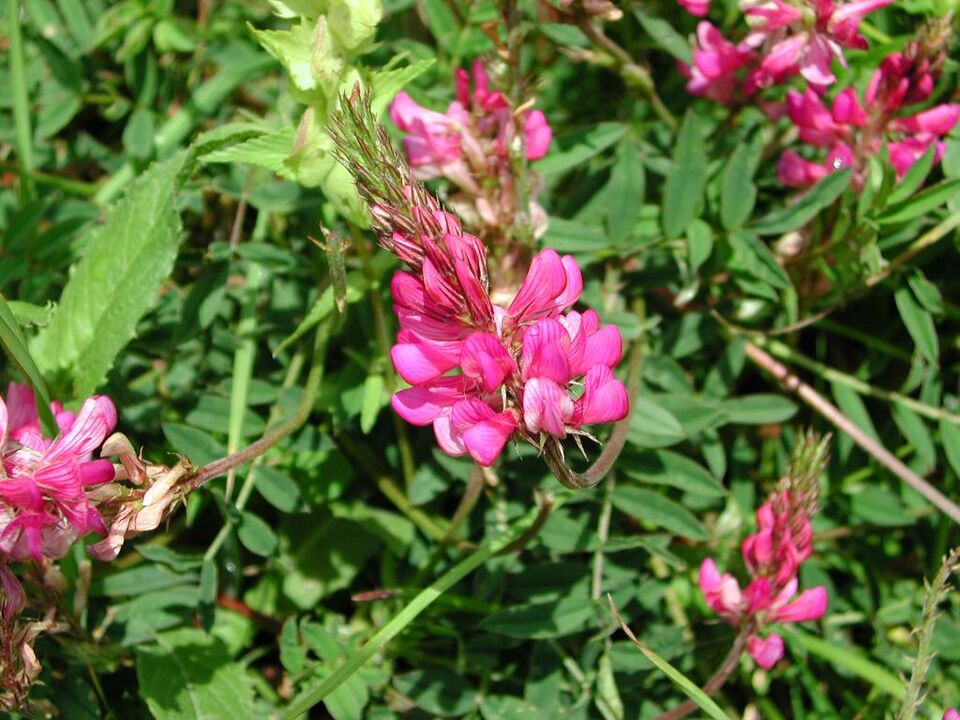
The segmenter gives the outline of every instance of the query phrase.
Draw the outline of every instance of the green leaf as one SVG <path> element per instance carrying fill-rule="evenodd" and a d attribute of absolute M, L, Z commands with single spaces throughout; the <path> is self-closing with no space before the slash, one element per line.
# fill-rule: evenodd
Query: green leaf
<path fill-rule="evenodd" d="M 633 5 L 633 12 L 646 33 L 654 42 L 676 59 L 688 65 L 693 64 L 693 53 L 688 43 L 681 34 L 677 32 L 671 24 L 657 17 L 638 5 Z"/>
<path fill-rule="evenodd" d="M 371 108 L 376 116 L 380 116 L 395 95 L 408 84 L 431 68 L 436 61 L 433 57 L 410 64 L 404 67 L 376 72 L 372 77 L 370 83 L 372 90 Z"/>
<path fill-rule="evenodd" d="M 877 443 L 882 444 L 867 409 L 860 396 L 848 386 L 840 383 L 832 382 L 831 387 L 833 396 L 842 412 L 861 430 Z"/>
<path fill-rule="evenodd" d="M 778 289 L 787 289 L 790 285 L 789 278 L 765 243 L 758 239 L 757 235 L 749 231 L 736 231 L 729 236 L 730 244 L 735 253 L 734 264 L 764 282 Z"/>
<path fill-rule="evenodd" d="M 408 697 L 420 708 L 435 717 L 458 717 L 471 711 L 477 704 L 477 691 L 465 680 L 463 675 L 449 670 L 436 668 L 428 671 L 417 670 L 397 676 L 394 680 L 394 684 L 399 691 Z"/>
<path fill-rule="evenodd" d="M 674 444 L 685 438 L 685 434 L 683 428 L 675 416 L 652 399 L 645 396 L 637 396 L 632 401 L 630 427 L 628 437 L 631 443 L 639 447 L 662 447 Z"/>
<path fill-rule="evenodd" d="M 818 183 L 796 203 L 768 215 L 751 226 L 752 230 L 761 235 L 779 234 L 802 228 L 823 209 L 830 206 L 850 185 L 851 170 L 846 168 L 830 174 Z"/>
<path fill-rule="evenodd" d="M 546 157 L 532 165 L 540 174 L 559 174 L 581 165 L 587 160 L 601 152 L 621 139 L 626 130 L 626 125 L 619 123 L 600 123 L 588 130 L 558 138 L 554 142 L 554 147 Z"/>
<path fill-rule="evenodd" d="M 64 368 L 70 370 L 76 395 L 87 396 L 103 381 L 117 354 L 135 335 L 137 323 L 155 303 L 160 286 L 172 270 L 180 242 L 181 224 L 174 202 L 179 180 L 188 155 L 182 152 L 171 159 L 155 164 L 137 180 L 127 193 L 110 211 L 105 224 L 89 231 L 85 253 L 71 274 L 50 323 L 35 340 L 35 352 L 45 370 Z"/>
<path fill-rule="evenodd" d="M 460 26 L 455 15 L 448 4 L 442 0 L 424 0 L 424 15 L 430 30 L 437 42 L 439 47 L 450 47 L 456 40 L 460 32 Z"/>
<path fill-rule="evenodd" d="M 237 529 L 238 536 L 241 542 L 247 549 L 256 554 L 267 557 L 273 554 L 277 547 L 278 541 L 274 532 L 268 524 L 257 516 L 244 510 L 241 514 L 241 520 Z"/>
<path fill-rule="evenodd" d="M 551 217 L 544 239 L 545 244 L 559 252 L 577 254 L 595 253 L 609 248 L 611 241 L 601 229 L 593 225 L 574 220 Z"/>
<path fill-rule="evenodd" d="M 691 272 L 696 271 L 710 256 L 713 250 L 714 242 L 712 231 L 708 224 L 699 219 L 695 219 L 688 227 L 686 232 L 688 247 L 690 268 Z"/>
<path fill-rule="evenodd" d="M 931 315 L 920 304 L 915 298 L 909 286 L 905 285 L 897 288 L 894 295 L 895 301 L 901 318 L 917 349 L 923 357 L 936 366 L 939 362 L 939 343 L 935 325 Z"/>
<path fill-rule="evenodd" d="M 720 201 L 720 216 L 723 227 L 728 230 L 738 229 L 750 218 L 756 200 L 757 190 L 752 180 L 760 159 L 763 144 L 758 141 L 740 143 L 731 155 L 724 167 L 722 179 Z"/>
<path fill-rule="evenodd" d="M 672 163 L 663 188 L 662 224 L 665 235 L 669 238 L 680 237 L 696 215 L 701 202 L 701 198 L 707 179 L 705 170 L 707 163 L 704 139 L 698 116 L 691 111 L 685 117 L 678 134 L 674 150 Z"/>
<path fill-rule="evenodd" d="M 894 401 L 891 405 L 891 413 L 894 421 L 915 452 L 921 466 L 913 468 L 921 475 L 925 475 L 932 470 L 936 463 L 936 452 L 931 435 L 924 423 L 918 415 L 901 403 Z"/>
<path fill-rule="evenodd" d="M 887 199 L 887 206 L 893 206 L 905 201 L 917 191 L 923 183 L 933 166 L 938 147 L 938 143 L 932 143 L 928 149 L 910 168 L 891 193 Z"/>
<path fill-rule="evenodd" d="M 941 441 L 945 455 L 950 466 L 958 477 L 960 477 L 960 428 L 948 420 L 941 420 L 939 424 Z"/>
<path fill-rule="evenodd" d="M 178 452 L 184 455 L 194 464 L 203 465 L 223 456 L 226 454 L 226 447 L 205 432 L 187 425 L 176 423 L 161 423 L 161 428 L 170 445 Z"/>
<path fill-rule="evenodd" d="M 854 494 L 851 498 L 851 512 L 855 517 L 872 524 L 888 527 L 911 525 L 914 521 L 907 512 L 899 497 L 883 488 L 877 487 L 871 487 Z"/>
<path fill-rule="evenodd" d="M 782 423 L 794 416 L 797 410 L 796 404 L 791 400 L 781 395 L 773 394 L 752 394 L 728 399 L 723 402 L 723 412 L 731 423 L 740 424 L 769 424 Z"/>
<path fill-rule="evenodd" d="M 654 450 L 631 458 L 621 466 L 628 477 L 644 482 L 669 485 L 691 493 L 711 497 L 720 497 L 726 494 L 726 489 L 703 467 L 689 458 L 669 450 Z"/>
<path fill-rule="evenodd" d="M 488 616 L 478 626 L 487 631 L 516 638 L 552 638 L 566 636 L 586 629 L 596 617 L 596 609 L 593 601 L 586 597 L 566 596 L 557 601 L 521 605 L 507 608 Z"/>
<path fill-rule="evenodd" d="M 630 237 L 634 230 L 643 202 L 645 191 L 645 173 L 634 143 L 626 141 L 619 146 L 616 159 L 606 191 L 609 198 L 609 204 L 607 216 L 607 226 L 610 239 L 616 244 L 621 244 Z"/>
<path fill-rule="evenodd" d="M 329 286 L 324 291 L 292 334 L 283 340 L 273 352 L 275 358 L 281 351 L 300 338 L 308 331 L 331 315 L 336 307 L 333 287 Z M 364 296 L 362 289 L 348 284 L 346 298 L 348 304 L 355 302 Z"/>
<path fill-rule="evenodd" d="M 373 428 L 380 411 L 388 401 L 388 397 L 385 391 L 385 380 L 383 374 L 370 372 L 364 382 L 360 421 L 361 432 L 368 435 Z"/>
<path fill-rule="evenodd" d="M 139 690 L 156 720 L 209 720 L 213 718 L 247 718 L 253 716 L 253 696 L 252 687 L 242 667 L 231 660 L 222 641 L 197 629 L 187 628 L 155 635 L 156 645 L 140 645 L 136 651 Z"/>
<path fill-rule="evenodd" d="M 283 162 L 291 152 L 294 142 L 294 128 L 287 127 L 244 140 L 228 147 L 218 149 L 203 156 L 202 161 L 206 163 L 229 163 L 236 162 L 252 164 L 265 168 L 289 180 L 295 180 L 295 173 Z"/>
<path fill-rule="evenodd" d="M 154 119 L 153 114 L 148 108 L 137 108 L 131 113 L 124 130 L 122 139 L 125 151 L 136 158 L 142 160 L 148 159 L 153 151 L 154 143 Z"/>
<path fill-rule="evenodd" d="M 28 349 L 26 340 L 4 297 L 0 293 L 0 342 L 11 361 L 20 371 L 36 393 L 38 414 L 45 434 L 51 438 L 56 437 L 60 431 L 50 408 L 50 397 L 45 382 Z"/>
<path fill-rule="evenodd" d="M 294 512 L 301 502 L 300 490 L 296 483 L 280 470 L 267 465 L 262 465 L 250 470 L 256 473 L 255 480 L 255 487 L 268 503 L 282 512 Z"/>
<path fill-rule="evenodd" d="M 927 214 L 956 197 L 960 191 L 960 178 L 944 181 L 921 192 L 908 199 L 899 205 L 891 208 L 878 217 L 876 221 L 883 225 L 901 223 Z"/>
<path fill-rule="evenodd" d="M 695 540 L 706 540 L 708 536 L 706 530 L 696 517 L 679 504 L 663 495 L 644 489 L 621 485 L 615 489 L 612 499 L 614 507 L 635 518 L 663 528 L 677 535 Z"/>

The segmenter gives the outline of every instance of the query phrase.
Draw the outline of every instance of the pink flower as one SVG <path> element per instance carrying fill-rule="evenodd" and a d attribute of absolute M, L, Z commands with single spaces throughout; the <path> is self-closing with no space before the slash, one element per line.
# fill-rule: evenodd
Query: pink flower
<path fill-rule="evenodd" d="M 709 10 L 710 0 L 678 0 L 678 3 L 691 14 L 698 17 L 702 17 L 706 16 Z"/>
<path fill-rule="evenodd" d="M 540 159 L 546 155 L 552 140 L 552 130 L 543 112 L 539 110 L 532 110 L 524 115 L 524 136 L 527 159 L 532 162 Z"/>
<path fill-rule="evenodd" d="M 517 364 L 507 351 L 498 337 L 490 333 L 475 333 L 468 338 L 462 349 L 459 363 L 464 376 L 474 379 L 485 393 L 494 393 L 501 385 L 505 379 L 517 371 Z"/>
<path fill-rule="evenodd" d="M 902 53 L 893 53 L 882 60 L 880 66 L 873 74 L 865 94 L 865 100 L 868 106 L 879 104 L 884 109 L 890 112 L 895 112 L 905 105 L 921 103 L 927 100 L 932 93 L 934 85 L 934 79 L 930 71 L 930 61 L 926 59 L 921 60 L 913 59 Z"/>
<path fill-rule="evenodd" d="M 455 456 L 468 453 L 472 459 L 483 466 L 490 466 L 498 457 L 507 441 L 517 428 L 516 416 L 510 411 L 496 412 L 486 403 L 474 399 L 460 400 L 453 405 L 450 415 L 434 423 L 434 427 L 438 442 L 443 450 L 449 454 Z"/>
<path fill-rule="evenodd" d="M 902 178 L 911 167 L 925 154 L 936 139 L 933 135 L 928 134 L 916 135 L 918 136 L 907 137 L 900 141 L 889 143 L 887 147 L 891 163 L 897 174 L 898 178 Z M 946 148 L 945 143 L 937 142 L 934 159 L 935 163 L 940 160 Z"/>
<path fill-rule="evenodd" d="M 946 710 L 942 716 L 942 720 L 960 720 L 960 712 L 956 709 L 951 707 Z"/>
<path fill-rule="evenodd" d="M 960 117 L 960 104 L 941 104 L 911 116 L 894 119 L 892 126 L 893 130 L 908 133 L 928 133 L 938 136 L 943 136 L 951 131 Z"/>
<path fill-rule="evenodd" d="M 521 327 L 547 317 L 555 317 L 575 303 L 579 298 L 583 285 L 579 267 L 571 256 L 560 257 L 554 250 L 548 248 L 539 253 L 532 261 L 527 275 L 518 292 L 507 309 L 506 321 L 513 326 Z"/>
<path fill-rule="evenodd" d="M 783 657 L 784 651 L 783 639 L 778 634 L 770 634 L 765 639 L 753 634 L 748 639 L 748 651 L 757 663 L 757 664 L 766 669 L 770 669 Z"/>
<path fill-rule="evenodd" d="M 705 97 L 724 104 L 732 102 L 739 84 L 738 71 L 749 64 L 755 55 L 749 47 L 736 45 L 725 38 L 717 28 L 705 20 L 697 25 L 697 43 L 694 48 L 692 66 L 681 65 L 681 70 L 688 77 L 687 90 L 693 95 Z"/>
<path fill-rule="evenodd" d="M 445 115 L 420 107 L 406 92 L 399 92 L 390 106 L 390 118 L 398 128 L 407 134 L 403 141 L 410 165 L 419 170 L 420 177 L 433 177 L 443 174 L 443 167 L 460 158 L 460 138 L 457 125 Z"/>
<path fill-rule="evenodd" d="M 3 478 L 0 482 L 0 497 L 5 505 L 0 513 L 0 550 L 11 560 L 24 560 L 30 557 L 38 561 L 45 555 L 60 557 L 77 536 L 93 531 L 103 533 L 105 528 L 99 514 L 87 497 L 87 488 L 112 480 L 114 476 L 113 464 L 106 460 L 95 460 L 90 456 L 103 442 L 116 423 L 116 409 L 108 398 L 101 396 L 86 399 L 78 414 L 63 412 L 58 403 L 51 406 L 62 434 L 53 440 L 46 439 L 41 432 L 33 393 L 28 387 L 11 384 L 7 396 L 9 405 L 0 398 L 0 452 L 2 456 Z"/>

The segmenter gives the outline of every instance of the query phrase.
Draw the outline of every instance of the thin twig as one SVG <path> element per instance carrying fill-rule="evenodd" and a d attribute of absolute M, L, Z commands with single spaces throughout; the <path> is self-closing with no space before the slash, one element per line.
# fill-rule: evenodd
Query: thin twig
<path fill-rule="evenodd" d="M 877 461 L 921 494 L 930 502 L 955 522 L 960 524 L 960 507 L 909 468 L 891 453 L 861 430 L 838 409 L 798 377 L 790 370 L 757 345 L 748 341 L 745 346 L 746 356 L 756 365 L 768 373 L 787 390 L 795 394 L 803 401 L 848 436 Z"/>

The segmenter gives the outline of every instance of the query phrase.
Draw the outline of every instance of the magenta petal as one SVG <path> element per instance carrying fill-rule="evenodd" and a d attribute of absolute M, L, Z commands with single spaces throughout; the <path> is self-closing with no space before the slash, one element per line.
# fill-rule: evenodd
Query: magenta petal
<path fill-rule="evenodd" d="M 485 392 L 491 393 L 497 390 L 507 376 L 516 371 L 516 364 L 497 336 L 490 333 L 475 333 L 466 340 L 461 351 L 460 360 L 460 365 L 465 375 L 479 380 Z"/>
<path fill-rule="evenodd" d="M 611 368 L 617 365 L 621 361 L 623 347 L 622 338 L 618 327 L 614 325 L 608 325 L 587 338 L 581 366 L 587 370 L 596 365 L 604 365 Z"/>
<path fill-rule="evenodd" d="M 398 391 L 391 397 L 391 404 L 394 410 L 406 421 L 414 425 L 424 426 L 433 422 L 443 411 L 447 407 L 452 405 L 456 399 L 436 392 L 432 392 L 429 388 L 420 386 Z"/>
<path fill-rule="evenodd" d="M 828 603 L 828 594 L 825 586 L 819 586 L 802 592 L 794 601 L 779 609 L 771 619 L 778 622 L 802 622 L 819 619 L 826 611 Z"/>
<path fill-rule="evenodd" d="M 79 468 L 81 484 L 85 487 L 91 485 L 96 485 L 114 480 L 115 474 L 115 469 L 113 464 L 110 460 L 102 459 L 97 459 L 86 463 L 82 463 Z"/>
<path fill-rule="evenodd" d="M 566 424 L 573 415 L 574 405 L 567 391 L 549 378 L 534 378 L 525 382 L 523 394 L 524 421 L 528 430 L 535 434 L 543 431 L 561 438 L 566 436 Z"/>
<path fill-rule="evenodd" d="M 525 145 L 528 161 L 535 161 L 544 157 L 547 153 L 552 140 L 552 130 L 545 117 L 544 113 L 538 110 L 532 110 L 524 117 L 524 131 Z"/>
<path fill-rule="evenodd" d="M 584 379 L 584 393 L 581 399 L 582 412 L 579 419 L 582 424 L 589 424 L 611 422 L 616 422 L 627 416 L 630 407 L 625 385 L 615 378 L 610 368 L 605 365 L 595 365 L 587 373 Z"/>
<path fill-rule="evenodd" d="M 457 365 L 457 357 L 450 352 L 446 352 L 442 349 L 425 343 L 400 343 L 391 348 L 391 358 L 397 371 L 405 381 L 413 385 L 418 385 L 436 378 Z"/>
<path fill-rule="evenodd" d="M 508 316 L 519 326 L 545 316 L 557 314 L 556 300 L 565 292 L 568 281 L 566 268 L 563 261 L 555 251 L 547 248 L 533 258 L 528 272 L 518 292 L 508 308 Z"/>
<path fill-rule="evenodd" d="M 775 634 L 771 634 L 765 638 L 761 638 L 757 635 L 753 635 L 748 638 L 748 650 L 750 654 L 758 664 L 765 669 L 770 669 L 783 657 L 784 651 L 784 647 L 782 638 Z"/>
<path fill-rule="evenodd" d="M 85 459 L 99 446 L 116 425 L 117 417 L 116 409 L 112 401 L 104 396 L 95 396 L 85 400 L 75 421 L 69 431 L 53 442 L 43 457 L 48 460 L 65 457 L 73 457 L 77 459 Z"/>

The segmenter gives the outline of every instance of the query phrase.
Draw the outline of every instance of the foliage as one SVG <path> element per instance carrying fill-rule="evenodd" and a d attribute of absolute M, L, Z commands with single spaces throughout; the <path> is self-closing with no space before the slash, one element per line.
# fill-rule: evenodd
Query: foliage
<path fill-rule="evenodd" d="M 692 696 L 710 717 L 895 718 L 908 689 L 918 717 L 937 717 L 960 696 L 960 600 L 945 589 L 925 604 L 925 583 L 960 536 L 948 509 L 960 494 L 959 296 L 953 279 L 960 221 L 960 130 L 956 126 L 898 177 L 887 147 L 798 191 L 785 186 L 776 168 L 785 149 L 822 161 L 773 107 L 800 78 L 726 106 L 688 93 L 676 63 L 693 61 L 698 20 L 672 0 L 632 3 L 467 0 L 199 0 L 5 0 L 0 40 L 0 375 L 35 388 L 48 436 L 56 426 L 45 401 L 108 394 L 145 468 L 176 466 L 188 478 L 153 531 L 128 540 L 117 561 L 90 561 L 82 538 L 53 566 L 7 560 L 29 597 L 22 620 L 41 622 L 51 607 L 59 620 L 31 642 L 40 666 L 22 716 L 199 718 L 295 716 L 321 701 L 331 717 L 654 718 Z M 516 117 L 535 106 L 554 129 L 549 154 L 531 163 L 509 145 L 500 165 L 524 179 L 507 238 L 542 206 L 547 223 L 535 245 L 573 256 L 585 274 L 582 304 L 621 330 L 627 359 L 617 372 L 631 391 L 624 446 L 610 473 L 592 489 L 564 489 L 532 444 L 509 443 L 492 471 L 439 451 L 430 429 L 405 425 L 390 406 L 391 393 L 405 386 L 391 363 L 393 255 L 376 245 L 363 193 L 337 158 L 329 124 L 359 82 L 398 149 L 403 141 L 386 108 L 399 90 L 440 114 L 455 100 L 454 72 L 482 57 Z M 831 600 L 823 619 L 783 631 L 787 656 L 770 670 L 743 653 L 719 690 L 703 691 L 739 633 L 718 619 L 698 589 L 697 570 L 707 556 L 741 578 L 740 541 L 758 530 L 752 516 L 787 473 L 806 426 L 834 434 L 829 461 L 819 478 L 812 555 L 799 571 L 800 587 L 825 586 Z M 903 2 L 867 17 L 868 49 L 847 51 L 836 82 L 863 94 L 881 60 L 919 37 L 941 45 L 930 105 L 957 98 L 955 21 L 946 2 Z M 732 38 L 743 29 L 737 3 L 714 0 L 709 16 Z M 459 213 L 461 188 L 435 174 L 426 186 Z M 265 437 L 270 441 L 222 471 L 205 473 L 212 463 Z M 829 404 L 867 438 L 867 448 L 822 413 Z M 908 472 L 944 495 L 948 511 L 906 479 Z M 574 471 L 588 466 L 570 440 L 564 458 Z M 888 449 L 904 470 L 880 461 L 871 446 Z M 591 460 L 601 453 L 590 436 L 577 436 Z M 613 605 L 643 650 L 623 635 Z M 914 663 L 920 626 L 924 657 Z"/>

